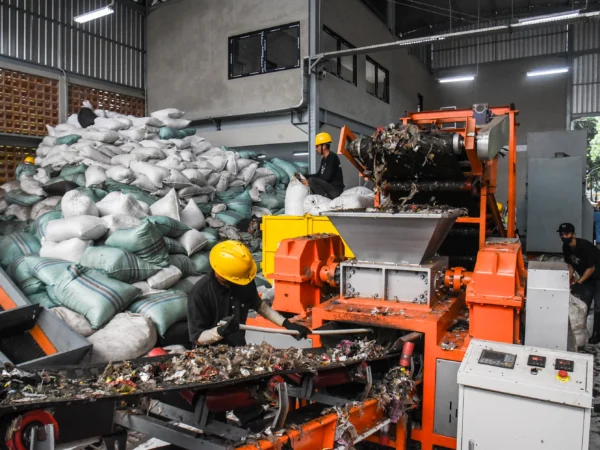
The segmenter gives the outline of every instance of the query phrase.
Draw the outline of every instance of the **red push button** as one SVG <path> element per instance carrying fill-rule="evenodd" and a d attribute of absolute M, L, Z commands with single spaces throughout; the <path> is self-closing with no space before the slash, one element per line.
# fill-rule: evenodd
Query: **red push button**
<path fill-rule="evenodd" d="M 560 370 L 558 373 L 558 376 L 562 378 L 564 378 L 568 377 L 568 372 L 564 370 Z"/>

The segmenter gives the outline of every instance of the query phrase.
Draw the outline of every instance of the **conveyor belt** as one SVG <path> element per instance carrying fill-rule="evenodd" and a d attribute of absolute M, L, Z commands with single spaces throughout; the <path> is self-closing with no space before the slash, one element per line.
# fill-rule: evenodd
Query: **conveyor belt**
<path fill-rule="evenodd" d="M 6 336 L 0 338 L 0 351 L 15 364 L 20 364 L 24 362 L 31 361 L 46 356 L 44 351 L 29 332 L 25 331 L 17 334 Z"/>
<path fill-rule="evenodd" d="M 197 392 L 211 390 L 237 384 L 265 380 L 277 375 L 317 373 L 344 367 L 350 367 L 358 365 L 364 362 L 377 362 L 399 357 L 399 353 L 394 352 L 386 355 L 369 359 L 357 359 L 334 363 L 313 368 L 295 368 L 291 370 L 266 372 L 233 379 L 215 382 L 202 382 L 181 384 L 163 383 L 158 384 L 152 388 L 145 388 L 141 385 L 135 392 L 127 394 L 109 393 L 101 395 L 86 394 L 72 389 L 72 395 L 59 398 L 36 399 L 30 402 L 18 402 L 10 403 L 5 400 L 0 401 L 0 416 L 12 413 L 42 408 L 49 408 L 69 404 L 79 404 L 118 399 L 127 400 L 134 400 L 142 396 L 155 397 L 171 392 L 190 390 Z M 101 376 L 107 366 L 105 363 L 85 366 L 69 366 L 54 368 L 46 373 L 53 375 L 57 375 L 73 379 L 80 379 L 84 381 L 94 380 Z M 143 358 L 131 361 L 137 368 L 153 362 L 167 361 L 174 356 L 161 356 L 150 358 Z M 312 353 L 319 354 L 319 349 L 311 349 Z"/>

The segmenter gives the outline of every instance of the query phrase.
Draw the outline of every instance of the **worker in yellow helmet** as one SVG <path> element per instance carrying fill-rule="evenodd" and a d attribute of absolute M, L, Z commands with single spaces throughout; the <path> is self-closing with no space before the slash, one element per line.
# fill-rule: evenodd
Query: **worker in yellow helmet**
<path fill-rule="evenodd" d="M 217 244 L 211 251 L 209 257 L 212 270 L 197 283 L 189 295 L 187 307 L 188 325 L 190 340 L 196 345 L 206 345 L 223 342 L 233 346 L 245 345 L 245 331 L 240 330 L 240 325 L 246 323 L 249 310 L 252 309 L 276 325 L 292 330 L 298 331 L 297 339 L 305 338 L 312 331 L 306 327 L 289 321 L 274 310 L 259 297 L 254 279 L 257 271 L 256 265 L 248 248 L 240 242 L 229 240 Z"/>
<path fill-rule="evenodd" d="M 31 156 L 26 156 L 24 159 L 24 163 L 29 164 L 35 164 L 35 157 Z"/>
<path fill-rule="evenodd" d="M 343 174 L 340 160 L 337 154 L 331 151 L 331 146 L 332 138 L 327 132 L 317 134 L 315 141 L 316 152 L 322 157 L 319 169 L 317 173 L 308 175 L 307 180 L 303 183 L 309 186 L 313 194 L 324 196 L 331 199 L 338 197 L 344 190 Z"/>

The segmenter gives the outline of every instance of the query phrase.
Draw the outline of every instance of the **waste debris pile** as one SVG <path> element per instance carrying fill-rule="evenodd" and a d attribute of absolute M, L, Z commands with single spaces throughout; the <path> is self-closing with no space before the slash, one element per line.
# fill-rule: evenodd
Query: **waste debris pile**
<path fill-rule="evenodd" d="M 225 345 L 203 347 L 166 359 L 144 359 L 106 364 L 100 376 L 69 378 L 64 371 L 45 370 L 38 373 L 28 372 L 6 364 L 0 375 L 0 407 L 32 402 L 40 403 L 61 400 L 92 400 L 98 398 L 156 391 L 175 386 L 184 386 L 217 383 L 229 380 L 239 380 L 250 377 L 292 371 L 305 372 L 336 364 L 345 364 L 379 358 L 386 355 L 386 349 L 375 341 L 358 340 L 354 341 L 343 341 L 335 347 L 324 349 L 276 349 L 265 343 L 260 345 L 250 344 L 240 347 L 232 347 Z"/>

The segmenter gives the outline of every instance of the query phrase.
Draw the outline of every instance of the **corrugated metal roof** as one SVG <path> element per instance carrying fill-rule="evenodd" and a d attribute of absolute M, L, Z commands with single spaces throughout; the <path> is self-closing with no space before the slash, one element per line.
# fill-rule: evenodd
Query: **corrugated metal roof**
<path fill-rule="evenodd" d="M 0 55 L 19 59 L 54 68 L 58 68 L 81 75 L 136 88 L 143 88 L 144 76 L 143 72 L 144 48 L 143 30 L 144 18 L 141 12 L 118 2 L 113 5 L 116 13 L 84 24 L 77 24 L 72 17 L 107 5 L 105 0 L 5 0 L 0 5 Z"/>
<path fill-rule="evenodd" d="M 590 114 L 596 114 L 600 113 L 600 54 L 596 53 L 575 57 L 573 67 L 573 93 L 572 97 L 573 103 L 573 114 L 581 115 Z"/>

